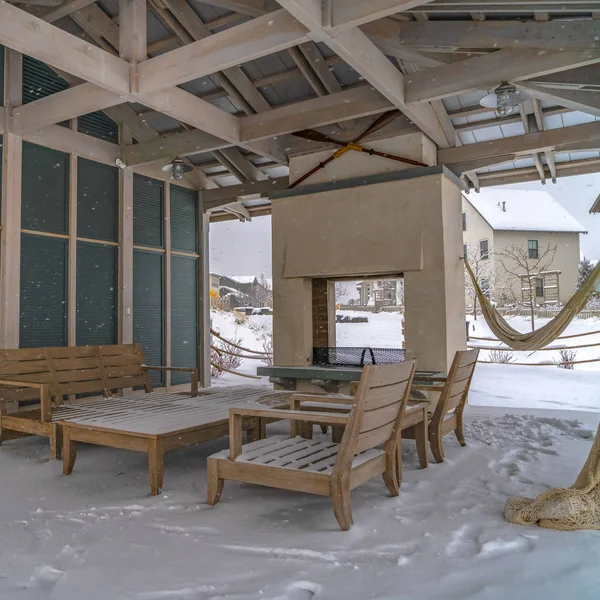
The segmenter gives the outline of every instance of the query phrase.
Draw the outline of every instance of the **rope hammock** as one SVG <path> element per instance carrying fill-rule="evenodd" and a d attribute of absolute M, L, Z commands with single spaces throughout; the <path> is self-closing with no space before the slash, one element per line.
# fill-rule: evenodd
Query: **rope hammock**
<path fill-rule="evenodd" d="M 580 288 L 570 299 L 559 313 L 545 325 L 531 332 L 522 333 L 512 328 L 491 303 L 481 289 L 469 264 L 465 260 L 465 266 L 471 279 L 485 319 L 490 328 L 497 338 L 514 350 L 524 350 L 528 351 L 537 350 L 546 346 L 557 339 L 565 330 L 578 313 L 582 310 L 595 290 L 600 277 L 600 261 L 583 283 Z"/>

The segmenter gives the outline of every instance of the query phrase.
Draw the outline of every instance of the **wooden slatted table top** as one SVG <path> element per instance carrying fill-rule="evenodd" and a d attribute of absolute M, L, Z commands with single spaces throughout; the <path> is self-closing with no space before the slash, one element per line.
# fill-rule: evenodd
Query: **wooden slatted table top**
<path fill-rule="evenodd" d="M 198 397 L 190 397 L 179 394 L 156 392 L 115 398 L 88 400 L 80 404 L 62 405 L 54 411 L 53 420 L 64 425 L 77 425 L 90 428 L 124 432 L 150 436 L 169 434 L 228 421 L 230 407 L 254 407 L 258 408 L 287 406 L 290 393 L 252 386 L 232 386 L 230 387 L 203 389 Z"/>

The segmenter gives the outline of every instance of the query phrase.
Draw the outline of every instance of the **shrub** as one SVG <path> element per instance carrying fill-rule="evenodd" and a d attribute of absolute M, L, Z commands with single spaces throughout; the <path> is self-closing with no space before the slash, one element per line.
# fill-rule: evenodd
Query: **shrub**
<path fill-rule="evenodd" d="M 225 369 L 234 370 L 241 366 L 243 359 L 237 355 L 242 352 L 233 345 L 241 345 L 243 339 L 237 337 L 233 340 L 225 341 L 218 339 L 213 341 L 211 351 L 211 361 L 212 365 L 211 372 L 213 376 L 218 377 L 223 373 Z M 226 350 L 227 352 L 219 352 L 219 350 Z"/>
<path fill-rule="evenodd" d="M 491 362 L 503 364 L 508 364 L 514 361 L 514 356 L 513 352 L 505 351 L 495 350 L 490 352 L 489 359 Z"/>
<path fill-rule="evenodd" d="M 564 364 L 567 363 L 572 363 L 576 358 L 577 352 L 574 350 L 567 349 L 563 349 L 559 351 L 560 361 L 557 361 L 557 367 L 560 368 L 570 370 L 574 370 L 574 364 Z"/>

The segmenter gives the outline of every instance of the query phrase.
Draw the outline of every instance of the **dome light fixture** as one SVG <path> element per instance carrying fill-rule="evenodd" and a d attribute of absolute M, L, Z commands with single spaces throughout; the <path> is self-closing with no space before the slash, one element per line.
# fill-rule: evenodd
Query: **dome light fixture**
<path fill-rule="evenodd" d="M 520 104 L 529 99 L 529 95 L 518 89 L 513 85 L 507 82 L 503 82 L 495 90 L 482 98 L 479 102 L 482 106 L 496 110 L 500 117 L 503 118 L 513 114 Z"/>
<path fill-rule="evenodd" d="M 181 180 L 186 173 L 193 171 L 195 167 L 189 159 L 177 157 L 167 164 L 162 167 L 162 171 L 166 172 L 171 174 L 171 179 L 176 180 Z"/>

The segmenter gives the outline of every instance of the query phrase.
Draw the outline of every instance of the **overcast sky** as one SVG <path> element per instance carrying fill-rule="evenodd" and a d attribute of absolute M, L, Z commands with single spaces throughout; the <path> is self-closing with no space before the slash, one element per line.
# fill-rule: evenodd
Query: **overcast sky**
<path fill-rule="evenodd" d="M 242 275 L 258 275 L 262 273 L 267 277 L 271 277 L 271 217 L 258 217 L 248 224 L 237 221 L 228 221 L 211 225 L 210 241 L 211 245 L 210 266 L 211 272 L 229 276 Z M 590 233 L 581 236 L 581 249 L 585 256 L 592 259 L 600 259 L 600 215 L 589 215 L 589 209 L 600 192 L 600 174 L 593 174 L 574 177 L 568 177 L 558 180 L 557 184 L 528 183 L 504 186 L 504 189 L 522 189 L 547 191 L 571 213 Z"/>

